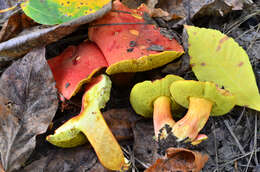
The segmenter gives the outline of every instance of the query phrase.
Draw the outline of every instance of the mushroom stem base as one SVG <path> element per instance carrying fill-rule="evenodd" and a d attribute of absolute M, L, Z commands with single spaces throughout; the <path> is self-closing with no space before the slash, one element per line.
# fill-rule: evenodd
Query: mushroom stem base
<path fill-rule="evenodd" d="M 200 131 L 204 126 L 206 123 L 209 117 L 212 107 L 213 103 L 210 101 L 203 98 L 191 97 L 189 99 L 189 107 L 188 111 L 185 116 L 174 125 L 173 130 L 174 135 L 181 140 L 187 139 L 187 137 L 189 141 L 194 141 L 198 135 Z"/>
<path fill-rule="evenodd" d="M 165 96 L 160 96 L 154 101 L 154 105 L 153 118 L 155 135 L 157 138 L 160 137 L 164 138 L 167 137 L 167 131 L 164 130 L 168 129 L 165 127 L 167 124 L 169 129 L 169 127 L 171 128 L 174 126 L 175 122 L 172 117 L 171 108 L 171 101 L 169 97 Z"/>

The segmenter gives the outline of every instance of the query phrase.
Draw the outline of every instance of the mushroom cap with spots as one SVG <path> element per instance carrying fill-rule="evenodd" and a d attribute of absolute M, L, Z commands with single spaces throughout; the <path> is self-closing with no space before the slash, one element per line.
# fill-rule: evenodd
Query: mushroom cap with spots
<path fill-rule="evenodd" d="M 177 81 L 172 83 L 170 87 L 170 89 L 171 95 L 176 102 L 184 107 L 188 108 L 189 106 L 189 98 L 191 97 L 204 98 L 212 102 L 213 104 L 210 116 L 216 116 L 223 115 L 229 112 L 235 105 L 235 96 L 233 95 L 229 92 L 223 89 L 218 88 L 215 83 L 209 82 L 205 82 L 189 80 Z"/>
<path fill-rule="evenodd" d="M 93 75 L 101 69 L 107 66 L 107 63 L 102 53 L 96 45 L 96 44 L 89 41 L 86 41 L 77 46 L 70 46 L 66 49 L 60 55 L 48 60 L 48 63 L 52 71 L 54 78 L 56 82 L 56 86 L 59 92 L 67 99 L 69 99 L 76 94 L 82 85 L 90 81 Z"/>
<path fill-rule="evenodd" d="M 175 59 L 184 53 L 182 46 L 173 38 L 168 38 L 160 33 L 160 29 L 155 24 L 151 22 L 148 13 L 148 9 L 145 5 L 141 5 L 138 9 L 130 9 L 123 5 L 120 1 L 117 0 L 113 2 L 113 9 L 102 18 L 91 23 L 89 30 L 89 39 L 95 42 L 100 48 L 106 58 L 109 66 L 106 71 L 109 74 L 113 74 L 125 72 L 134 72 L 150 70 L 159 67 L 168 63 Z"/>
<path fill-rule="evenodd" d="M 180 77 L 175 75 L 167 75 L 166 77 L 153 81 L 146 81 L 139 83 L 136 84 L 132 89 L 130 95 L 130 102 L 132 106 L 136 113 L 145 117 L 152 117 L 153 115 L 153 104 L 156 99 L 161 96 L 166 96 L 171 98 L 170 90 L 169 90 L 171 83 L 179 80 L 183 80 L 184 79 Z M 181 107 L 172 99 L 171 100 L 172 111 L 177 111 L 181 109 Z"/>

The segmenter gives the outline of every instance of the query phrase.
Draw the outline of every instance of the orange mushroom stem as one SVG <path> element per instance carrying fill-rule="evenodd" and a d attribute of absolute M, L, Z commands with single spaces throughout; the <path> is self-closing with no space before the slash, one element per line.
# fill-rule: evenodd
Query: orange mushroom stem
<path fill-rule="evenodd" d="M 209 118 L 213 103 L 210 101 L 203 98 L 190 97 L 189 100 L 190 100 L 189 107 L 188 111 L 185 116 L 174 125 L 173 130 L 175 136 L 181 139 L 183 139 L 187 138 L 191 141 L 195 140 L 195 139 L 198 135 L 199 131 L 203 128 Z"/>
<path fill-rule="evenodd" d="M 171 101 L 169 97 L 164 96 L 160 96 L 154 101 L 154 105 L 153 118 L 155 135 L 158 137 L 160 134 L 160 137 L 167 137 L 167 131 L 165 131 L 165 125 L 169 125 L 172 128 L 174 126 L 175 122 L 172 117 L 171 110 Z"/>

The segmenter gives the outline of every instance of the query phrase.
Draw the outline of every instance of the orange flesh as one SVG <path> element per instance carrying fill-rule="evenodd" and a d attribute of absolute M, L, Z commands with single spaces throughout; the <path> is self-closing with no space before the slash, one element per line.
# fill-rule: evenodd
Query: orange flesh
<path fill-rule="evenodd" d="M 94 41 L 99 46 L 106 58 L 109 65 L 114 64 L 120 61 L 132 59 L 137 59 L 144 56 L 151 54 L 156 54 L 161 52 L 148 49 L 153 45 L 162 46 L 164 51 L 174 51 L 183 52 L 182 46 L 174 39 L 170 40 L 164 36 L 160 34 L 160 30 L 155 25 L 149 24 L 142 24 L 147 23 L 142 17 L 148 10 L 147 6 L 142 6 L 135 10 L 128 8 L 118 1 L 113 2 L 113 9 L 118 11 L 112 11 L 107 14 L 102 18 L 91 24 L 93 25 L 89 29 L 89 36 L 90 40 Z M 108 25 L 111 24 L 115 24 L 120 23 L 117 25 Z M 131 23 L 129 24 L 119 24 L 121 23 Z M 132 23 L 140 23 L 138 24 L 130 24 Z"/>
<path fill-rule="evenodd" d="M 174 127 L 173 126 L 173 131 L 174 135 L 180 139 L 184 139 L 188 137 L 190 141 L 192 141 L 197 138 L 199 131 L 203 128 L 207 121 L 209 117 L 212 107 L 213 103 L 203 98 L 190 97 L 189 100 L 189 107 L 188 111 L 184 117 L 176 123 Z"/>
<path fill-rule="evenodd" d="M 171 110 L 171 101 L 169 97 L 163 96 L 159 96 L 154 102 L 154 107 L 153 116 L 154 126 L 155 136 L 158 137 L 158 133 L 159 135 L 161 129 L 167 124 L 172 128 L 174 126 L 175 122 L 172 117 Z M 160 134 L 164 135 L 161 137 L 167 137 L 167 135 L 163 130 L 163 133 Z"/>

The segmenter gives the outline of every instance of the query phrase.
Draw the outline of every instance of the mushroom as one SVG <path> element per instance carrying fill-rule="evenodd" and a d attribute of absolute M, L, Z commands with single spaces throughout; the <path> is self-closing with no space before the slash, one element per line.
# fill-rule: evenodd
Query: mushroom
<path fill-rule="evenodd" d="M 80 114 L 72 118 L 61 126 L 55 131 L 54 135 L 49 135 L 46 139 L 51 143 L 57 146 L 62 147 L 67 147 L 76 146 L 84 140 L 83 134 L 85 135 L 93 147 L 102 165 L 107 168 L 111 170 L 120 170 L 126 166 L 123 153 L 118 143 L 110 130 L 107 125 L 101 113 L 100 109 L 104 107 L 110 96 L 111 82 L 108 76 L 104 75 L 100 75 L 92 80 L 87 86 L 86 92 L 84 94 L 82 101 L 82 106 Z"/>
<path fill-rule="evenodd" d="M 229 92 L 223 89 L 218 88 L 215 83 L 209 82 L 205 82 L 189 80 L 177 81 L 172 83 L 170 87 L 170 91 L 173 98 L 177 103 L 184 107 L 188 108 L 188 111 L 184 117 L 180 120 L 173 126 L 172 131 L 178 139 L 177 141 L 190 141 L 199 144 L 194 140 L 198 140 L 198 134 L 203 127 L 206 123 L 210 115 L 215 116 L 223 115 L 227 113 L 234 107 L 235 103 L 235 97 Z"/>
<path fill-rule="evenodd" d="M 137 9 L 130 9 L 125 6 L 118 0 L 113 2 L 113 9 L 102 18 L 90 24 L 89 33 L 89 39 L 96 43 L 103 53 L 109 66 L 105 72 L 110 75 L 118 73 L 146 71 L 162 66 L 172 61 L 184 53 L 182 46 L 173 38 L 168 38 L 160 33 L 160 29 L 154 24 L 146 20 L 151 20 L 148 14 L 149 10 L 144 4 Z"/>
<path fill-rule="evenodd" d="M 165 126 L 173 127 L 175 125 L 175 121 L 173 120 L 171 111 L 176 111 L 180 110 L 180 106 L 171 98 L 170 89 L 171 82 L 175 82 L 179 80 L 184 80 L 180 77 L 175 75 L 168 75 L 161 79 L 153 81 L 146 81 L 136 84 L 132 89 L 130 95 L 130 102 L 132 106 L 136 113 L 145 117 L 153 117 L 155 135 L 157 139 L 162 133 L 165 135 L 162 137 L 167 137 L 167 133 L 165 130 Z"/>
<path fill-rule="evenodd" d="M 48 60 L 48 63 L 52 71 L 54 78 L 56 82 L 56 86 L 59 92 L 67 99 L 69 99 L 77 93 L 80 88 L 84 83 L 89 82 L 94 74 L 101 69 L 107 66 L 107 63 L 102 53 L 96 45 L 96 44 L 89 41 L 86 41 L 77 46 L 70 46 L 66 49 L 60 55 Z"/>

